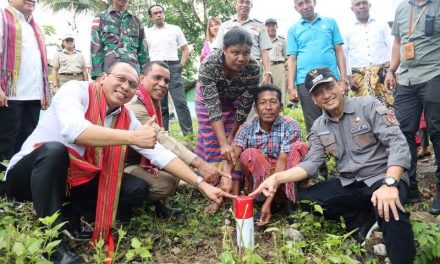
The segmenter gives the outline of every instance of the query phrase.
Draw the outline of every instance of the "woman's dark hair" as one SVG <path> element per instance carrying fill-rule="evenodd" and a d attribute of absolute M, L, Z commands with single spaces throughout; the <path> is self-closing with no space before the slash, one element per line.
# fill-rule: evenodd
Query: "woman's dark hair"
<path fill-rule="evenodd" d="M 232 28 L 224 35 L 223 44 L 223 48 L 225 49 L 229 47 L 229 46 L 241 44 L 246 44 L 252 47 L 253 43 L 251 35 L 246 31 L 244 29 L 238 28 Z"/>
<path fill-rule="evenodd" d="M 257 88 L 254 93 L 254 103 L 257 104 L 259 95 L 260 94 L 266 91 L 272 91 L 276 92 L 277 96 L 277 98 L 281 104 L 282 102 L 282 96 L 281 89 L 275 85 L 271 84 L 266 84 Z"/>

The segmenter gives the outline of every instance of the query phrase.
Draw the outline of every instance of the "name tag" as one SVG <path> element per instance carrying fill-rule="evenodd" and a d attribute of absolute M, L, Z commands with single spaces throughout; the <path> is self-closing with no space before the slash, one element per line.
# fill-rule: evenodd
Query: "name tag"
<path fill-rule="evenodd" d="M 365 123 L 360 125 L 359 125 L 351 128 L 351 133 L 354 134 L 364 130 L 367 130 L 368 129 L 368 125 Z"/>

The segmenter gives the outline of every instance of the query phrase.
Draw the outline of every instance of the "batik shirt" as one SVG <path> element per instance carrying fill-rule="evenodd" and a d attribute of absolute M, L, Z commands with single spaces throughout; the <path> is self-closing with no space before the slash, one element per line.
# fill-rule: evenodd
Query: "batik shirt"
<path fill-rule="evenodd" d="M 92 75 L 93 79 L 102 75 L 111 63 L 117 60 L 130 62 L 134 64 L 139 73 L 148 59 L 146 48 L 143 43 L 144 37 L 144 31 L 142 23 L 138 18 L 127 11 L 119 12 L 115 11 L 111 5 L 107 10 L 95 17 L 92 23 L 91 39 Z"/>

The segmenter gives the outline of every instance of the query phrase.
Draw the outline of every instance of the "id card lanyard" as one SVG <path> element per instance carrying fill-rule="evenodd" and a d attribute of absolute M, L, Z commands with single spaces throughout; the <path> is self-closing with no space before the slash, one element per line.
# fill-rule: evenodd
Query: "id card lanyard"
<path fill-rule="evenodd" d="M 417 25 L 421 18 L 426 8 L 428 3 L 425 4 L 425 5 L 418 16 L 417 17 L 415 22 L 413 26 L 413 12 L 414 6 L 415 5 L 411 4 L 409 18 L 408 36 L 409 41 L 411 41 L 411 37 L 415 30 L 416 25 Z"/>

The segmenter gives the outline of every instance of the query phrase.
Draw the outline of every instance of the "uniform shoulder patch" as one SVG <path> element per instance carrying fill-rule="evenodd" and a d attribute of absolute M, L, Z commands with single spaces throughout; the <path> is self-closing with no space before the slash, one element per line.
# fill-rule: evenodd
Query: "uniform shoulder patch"
<path fill-rule="evenodd" d="M 384 106 L 379 106 L 381 107 L 376 108 L 376 110 L 382 117 L 384 121 L 388 126 L 397 125 L 398 125 L 398 122 L 393 112 L 388 109 Z"/>

